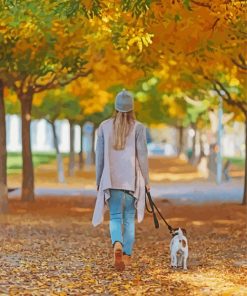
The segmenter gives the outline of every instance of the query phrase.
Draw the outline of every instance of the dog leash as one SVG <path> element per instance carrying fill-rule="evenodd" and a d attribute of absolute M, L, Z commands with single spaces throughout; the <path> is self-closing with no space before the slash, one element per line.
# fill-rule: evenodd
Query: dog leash
<path fill-rule="evenodd" d="M 148 198 L 149 204 L 151 209 L 149 209 L 147 204 L 147 200 L 145 197 L 145 205 L 146 209 L 148 212 L 153 214 L 153 217 L 155 228 L 159 228 L 159 222 L 157 218 L 157 216 L 154 209 L 156 209 L 156 210 L 161 218 L 165 223 L 167 226 L 170 233 L 174 232 L 173 231 L 173 227 L 168 223 L 159 210 L 153 201 L 151 195 L 149 191 L 148 192 L 146 188 L 145 187 L 146 195 Z"/>

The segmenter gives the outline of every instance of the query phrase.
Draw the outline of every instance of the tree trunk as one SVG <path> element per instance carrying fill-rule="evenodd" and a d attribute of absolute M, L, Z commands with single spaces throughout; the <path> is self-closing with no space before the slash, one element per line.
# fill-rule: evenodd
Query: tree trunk
<path fill-rule="evenodd" d="M 192 149 L 191 163 L 194 164 L 195 164 L 196 158 L 196 145 L 197 131 L 196 126 L 193 124 L 192 126 L 194 130 L 195 133 L 193 138 Z"/>
<path fill-rule="evenodd" d="M 51 124 L 53 135 L 54 146 L 56 151 L 57 165 L 57 173 L 58 181 L 59 183 L 63 183 L 65 182 L 64 173 L 63 162 L 63 158 L 61 153 L 59 149 L 58 139 L 56 130 L 55 123 L 54 121 L 49 121 L 50 125 Z"/>
<path fill-rule="evenodd" d="M 0 213 L 6 213 L 8 209 L 7 180 L 7 160 L 6 139 L 6 127 L 5 114 L 4 93 L 3 94 L 4 89 L 4 85 L 2 81 L 0 79 Z"/>
<path fill-rule="evenodd" d="M 245 120 L 245 174 L 244 181 L 245 179 L 244 184 L 244 191 L 242 203 L 243 205 L 247 205 L 247 115 L 246 113 Z"/>
<path fill-rule="evenodd" d="M 78 155 L 79 155 L 79 169 L 82 170 L 83 168 L 83 125 L 80 125 L 80 151 Z"/>
<path fill-rule="evenodd" d="M 179 134 L 179 140 L 178 155 L 180 155 L 183 151 L 183 143 L 184 145 L 183 141 L 183 138 L 184 130 L 183 126 L 179 126 L 178 128 Z"/>
<path fill-rule="evenodd" d="M 75 161 L 74 144 L 74 123 L 71 121 L 69 121 L 70 129 L 70 147 L 69 164 L 69 176 L 73 176 L 74 174 Z"/>
<path fill-rule="evenodd" d="M 32 103 L 33 96 L 31 93 L 27 95 L 19 97 L 21 104 L 22 131 L 22 158 L 23 162 L 22 179 L 22 195 L 21 197 L 22 201 L 34 201 L 34 174 L 32 158 L 30 130 L 31 119 L 31 115 Z"/>
<path fill-rule="evenodd" d="M 201 134 L 200 137 L 199 141 L 200 145 L 200 159 L 205 155 L 204 150 L 204 145 Z"/>
<path fill-rule="evenodd" d="M 202 139 L 202 135 L 200 132 L 198 138 L 199 138 L 200 152 L 199 157 L 197 161 L 197 164 L 199 164 L 204 156 L 205 156 L 204 149 L 204 144 Z"/>
<path fill-rule="evenodd" d="M 94 152 L 95 142 L 96 138 L 95 137 L 96 125 L 93 126 L 92 137 L 92 141 L 91 154 L 92 164 L 95 164 L 95 150 Z"/>

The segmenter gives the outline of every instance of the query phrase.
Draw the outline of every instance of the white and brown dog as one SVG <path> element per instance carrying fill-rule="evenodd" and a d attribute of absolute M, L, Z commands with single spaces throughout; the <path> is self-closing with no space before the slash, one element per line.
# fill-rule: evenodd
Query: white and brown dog
<path fill-rule="evenodd" d="M 188 248 L 188 244 L 186 236 L 186 230 L 182 228 L 175 228 L 177 229 L 173 229 L 172 234 L 173 237 L 170 243 L 170 249 L 171 263 L 171 267 L 177 268 L 178 267 L 182 267 L 183 269 L 187 269 Z"/>

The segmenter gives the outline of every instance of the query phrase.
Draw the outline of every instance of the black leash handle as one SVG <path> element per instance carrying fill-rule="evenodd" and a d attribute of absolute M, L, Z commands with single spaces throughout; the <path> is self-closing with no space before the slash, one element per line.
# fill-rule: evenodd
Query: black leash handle
<path fill-rule="evenodd" d="M 150 193 L 146 190 L 146 193 L 148 197 L 149 202 L 151 209 L 152 210 L 148 209 L 148 208 L 146 200 L 146 199 L 145 197 L 145 202 L 146 208 L 148 212 L 153 214 L 153 218 L 155 227 L 157 230 L 159 227 L 159 222 L 155 213 L 154 208 L 154 204 L 151 197 Z"/>
<path fill-rule="evenodd" d="M 173 227 L 168 223 L 159 210 L 153 201 L 151 195 L 149 191 L 145 188 L 146 194 L 148 198 L 149 203 L 151 208 L 151 210 L 149 209 L 147 205 L 146 198 L 145 199 L 145 205 L 148 212 L 153 214 L 154 224 L 155 224 L 155 228 L 159 228 L 159 222 L 158 220 L 155 212 L 154 209 L 155 208 L 158 213 L 163 221 L 164 221 L 168 228 L 171 234 L 173 231 Z"/>

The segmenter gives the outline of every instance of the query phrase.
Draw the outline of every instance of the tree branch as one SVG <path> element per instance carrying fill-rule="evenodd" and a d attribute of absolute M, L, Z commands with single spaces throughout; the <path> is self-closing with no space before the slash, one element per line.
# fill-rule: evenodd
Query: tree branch
<path fill-rule="evenodd" d="M 64 86 L 79 78 L 80 77 L 85 77 L 89 75 L 89 74 L 93 72 L 92 71 L 91 69 L 87 71 L 88 72 L 79 73 L 73 77 L 69 79 L 66 80 L 68 81 L 63 82 L 59 82 L 60 87 L 61 86 Z"/>
<path fill-rule="evenodd" d="M 242 54 L 239 54 L 238 56 L 241 63 L 240 63 L 233 58 L 231 59 L 234 64 L 238 67 L 243 70 L 247 70 L 247 64 L 245 59 Z"/>
<path fill-rule="evenodd" d="M 205 79 L 212 83 L 214 89 L 223 100 L 230 105 L 237 107 L 243 112 L 246 117 L 247 113 L 247 102 L 243 101 L 237 101 L 233 99 L 232 98 L 229 92 L 224 86 L 221 82 L 215 79 L 210 79 L 207 75 L 203 75 L 204 79 Z M 223 90 L 225 94 L 224 96 L 220 90 Z M 217 86 L 221 87 L 220 88 L 219 90 Z"/>
<path fill-rule="evenodd" d="M 27 77 L 26 75 L 26 77 L 22 77 L 21 82 L 19 89 L 19 92 L 21 95 L 24 94 L 24 87 Z"/>
<path fill-rule="evenodd" d="M 213 24 L 212 27 L 213 32 L 214 31 L 217 24 L 220 19 L 221 18 L 217 18 Z"/>
<path fill-rule="evenodd" d="M 195 0 L 191 0 L 190 2 L 198 6 L 205 7 L 211 9 L 211 5 L 208 3 L 198 2 L 200 1 Z"/>
<path fill-rule="evenodd" d="M 241 53 L 239 54 L 239 58 L 242 63 L 242 64 L 246 66 L 246 61 Z"/>
<path fill-rule="evenodd" d="M 64 81 L 59 81 L 57 75 L 54 75 L 52 79 L 47 83 L 43 85 L 37 84 L 34 85 L 33 89 L 34 93 L 38 93 L 43 91 L 46 90 L 62 87 L 67 85 L 80 77 L 85 77 L 89 75 L 92 71 L 91 69 L 85 72 L 80 72 L 70 78 L 69 78 Z"/>
<path fill-rule="evenodd" d="M 217 80 L 215 80 L 216 84 L 218 84 L 225 93 L 226 93 L 228 100 L 234 101 L 236 100 L 233 100 L 229 92 L 221 82 Z M 247 107 L 247 102 L 241 101 L 237 101 L 239 102 L 245 106 Z"/>
<path fill-rule="evenodd" d="M 211 83 L 212 81 L 215 90 L 222 99 L 230 105 L 237 107 L 245 114 L 247 113 L 247 103 L 243 101 L 239 101 L 233 100 L 229 92 L 228 91 L 220 81 L 216 80 L 212 80 Z M 217 86 L 219 86 L 221 90 L 223 90 L 225 94 L 224 96 L 220 91 Z"/>
<path fill-rule="evenodd" d="M 57 76 L 55 73 L 54 75 L 49 82 L 43 85 L 36 83 L 33 85 L 33 89 L 34 93 L 38 93 L 48 89 L 55 88 L 55 82 L 57 78 Z M 38 77 L 36 80 L 37 82 Z"/>
<path fill-rule="evenodd" d="M 234 64 L 239 68 L 246 71 L 247 70 L 247 66 L 239 63 L 234 59 L 233 58 L 231 59 L 233 63 Z"/>

